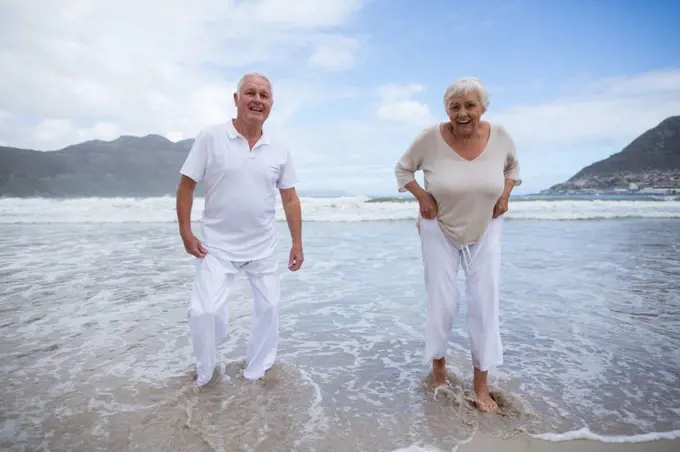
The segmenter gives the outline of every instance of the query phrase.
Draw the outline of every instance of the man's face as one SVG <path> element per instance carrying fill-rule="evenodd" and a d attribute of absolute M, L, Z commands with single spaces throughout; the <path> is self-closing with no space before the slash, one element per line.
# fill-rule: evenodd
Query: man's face
<path fill-rule="evenodd" d="M 258 76 L 250 76 L 245 79 L 243 84 L 239 93 L 234 95 L 235 104 L 237 108 L 237 116 L 249 122 L 263 124 L 270 114 L 272 103 L 271 86 L 267 80 Z"/>

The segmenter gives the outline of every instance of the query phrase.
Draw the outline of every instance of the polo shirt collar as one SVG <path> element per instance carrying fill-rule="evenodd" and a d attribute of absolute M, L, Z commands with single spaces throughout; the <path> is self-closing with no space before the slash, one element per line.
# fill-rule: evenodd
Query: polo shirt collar
<path fill-rule="evenodd" d="M 227 132 L 230 139 L 233 140 L 239 138 L 245 139 L 235 128 L 233 124 L 233 119 L 230 119 L 227 123 Z M 270 145 L 269 135 L 265 131 L 263 127 L 262 137 L 258 141 L 258 145 Z"/>

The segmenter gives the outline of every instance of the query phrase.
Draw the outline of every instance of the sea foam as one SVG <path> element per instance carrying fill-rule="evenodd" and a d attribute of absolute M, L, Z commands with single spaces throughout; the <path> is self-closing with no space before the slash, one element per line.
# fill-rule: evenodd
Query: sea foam
<path fill-rule="evenodd" d="M 0 198 L 0 223 L 24 224 L 59 223 L 176 223 L 175 199 L 171 197 L 152 198 L 87 198 L 65 199 L 31 198 L 26 199 L 12 198 Z M 680 218 L 680 200 L 674 199 L 663 202 L 649 199 L 635 200 L 530 199 L 532 200 L 512 200 L 505 218 L 520 220 L 589 220 L 623 218 Z M 417 218 L 419 208 L 414 201 L 393 198 L 377 199 L 368 197 L 306 198 L 301 199 L 304 222 L 348 222 L 408 220 Z M 204 198 L 196 198 L 193 204 L 191 220 L 200 221 L 204 203 Z M 276 220 L 285 221 L 285 214 L 279 200 L 276 207 Z"/>

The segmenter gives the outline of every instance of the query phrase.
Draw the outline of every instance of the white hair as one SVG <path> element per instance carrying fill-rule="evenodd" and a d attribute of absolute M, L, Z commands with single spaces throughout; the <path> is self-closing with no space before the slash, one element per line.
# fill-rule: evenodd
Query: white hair
<path fill-rule="evenodd" d="M 462 77 L 451 83 L 444 93 L 443 99 L 445 107 L 448 107 L 447 104 L 450 98 L 468 94 L 475 91 L 478 95 L 481 103 L 485 110 L 486 110 L 489 104 L 489 94 L 485 86 L 478 78 L 472 77 Z"/>
<path fill-rule="evenodd" d="M 267 82 L 270 86 L 271 90 L 273 91 L 272 83 L 271 82 L 267 76 L 261 73 L 255 72 L 251 72 L 244 74 L 239 81 L 237 85 L 237 89 L 236 93 L 240 98 L 240 92 L 243 85 L 246 79 L 253 76 L 262 78 L 267 81 Z"/>

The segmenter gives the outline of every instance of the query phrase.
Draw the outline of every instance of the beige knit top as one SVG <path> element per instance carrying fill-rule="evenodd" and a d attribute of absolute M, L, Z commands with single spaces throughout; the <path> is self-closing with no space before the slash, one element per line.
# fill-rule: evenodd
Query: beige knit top
<path fill-rule="evenodd" d="M 426 128 L 418 135 L 396 165 L 395 172 L 399 192 L 407 191 L 404 186 L 415 179 L 414 173 L 419 170 L 423 171 L 425 184 L 424 189 L 432 195 L 437 203 L 437 218 L 442 231 L 458 245 L 467 245 L 475 242 L 481 238 L 492 218 L 494 206 L 504 189 L 506 179 L 512 179 L 520 186 L 519 164 L 514 143 L 504 127 L 492 123 L 487 144 L 481 154 L 473 160 L 467 160 L 454 151 L 442 137 L 439 124 Z"/>

